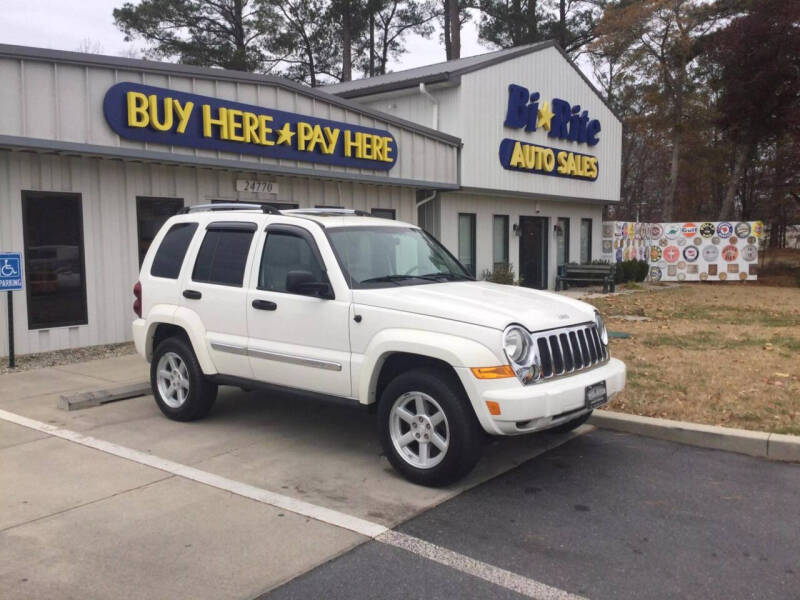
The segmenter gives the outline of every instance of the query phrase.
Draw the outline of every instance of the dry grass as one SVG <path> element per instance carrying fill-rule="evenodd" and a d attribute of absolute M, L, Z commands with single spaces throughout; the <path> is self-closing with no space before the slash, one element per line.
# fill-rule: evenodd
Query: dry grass
<path fill-rule="evenodd" d="M 631 333 L 631 339 L 612 339 L 612 354 L 626 362 L 628 367 L 628 388 L 609 405 L 611 410 L 636 414 L 755 430 L 800 434 L 800 288 L 774 287 L 752 283 L 685 284 L 676 289 L 639 293 L 588 300 L 604 313 L 610 330 Z M 621 315 L 647 316 L 651 321 L 634 322 L 621 319 Z"/>

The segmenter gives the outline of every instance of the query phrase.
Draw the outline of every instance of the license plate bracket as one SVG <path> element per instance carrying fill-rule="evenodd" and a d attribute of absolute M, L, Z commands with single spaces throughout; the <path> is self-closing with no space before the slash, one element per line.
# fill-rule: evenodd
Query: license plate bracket
<path fill-rule="evenodd" d="M 608 403 L 607 389 L 605 380 L 585 387 L 585 401 L 587 409 L 593 409 Z"/>

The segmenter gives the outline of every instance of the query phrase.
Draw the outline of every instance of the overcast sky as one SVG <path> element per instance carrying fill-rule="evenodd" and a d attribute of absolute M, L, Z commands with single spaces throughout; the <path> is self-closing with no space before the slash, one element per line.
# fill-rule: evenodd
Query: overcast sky
<path fill-rule="evenodd" d="M 113 24 L 112 9 L 123 4 L 125 0 L 0 0 L 0 43 L 4 43 L 73 51 L 90 49 L 101 54 L 130 56 L 132 52 L 140 51 L 145 47 L 141 40 L 125 43 L 123 35 Z M 428 40 L 415 36 L 409 36 L 407 43 L 408 52 L 390 66 L 395 71 L 443 61 L 446 55 L 436 33 Z M 471 22 L 462 30 L 462 56 L 469 56 L 490 51 L 478 43 L 476 25 Z"/>

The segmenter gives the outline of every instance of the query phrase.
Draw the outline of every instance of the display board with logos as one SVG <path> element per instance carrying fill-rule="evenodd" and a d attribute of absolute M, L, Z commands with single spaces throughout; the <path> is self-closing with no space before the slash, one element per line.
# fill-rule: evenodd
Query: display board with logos
<path fill-rule="evenodd" d="M 604 258 L 612 262 L 631 260 L 646 260 L 649 265 L 649 280 L 654 281 L 710 281 L 757 280 L 759 243 L 763 237 L 764 227 L 762 221 L 736 222 L 633 223 L 632 222 L 604 222 L 602 246 Z"/>

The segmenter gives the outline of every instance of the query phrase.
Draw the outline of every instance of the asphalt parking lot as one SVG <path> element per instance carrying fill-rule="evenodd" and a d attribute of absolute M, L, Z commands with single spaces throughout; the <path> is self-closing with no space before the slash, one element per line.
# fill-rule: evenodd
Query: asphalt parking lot
<path fill-rule="evenodd" d="M 374 431 L 374 417 L 366 412 L 296 396 L 272 397 L 226 389 L 209 419 L 188 425 L 163 418 L 149 396 L 69 413 L 55 408 L 60 393 L 141 381 L 147 369 L 134 356 L 4 376 L 0 414 L 0 594 L 4 598 L 76 597 L 309 598 L 503 598 L 507 597 L 670 598 L 800 598 L 800 465 L 780 463 L 583 427 L 576 436 L 531 436 L 490 442 L 479 468 L 459 486 L 437 491 L 412 485 L 397 476 L 382 456 Z"/>

